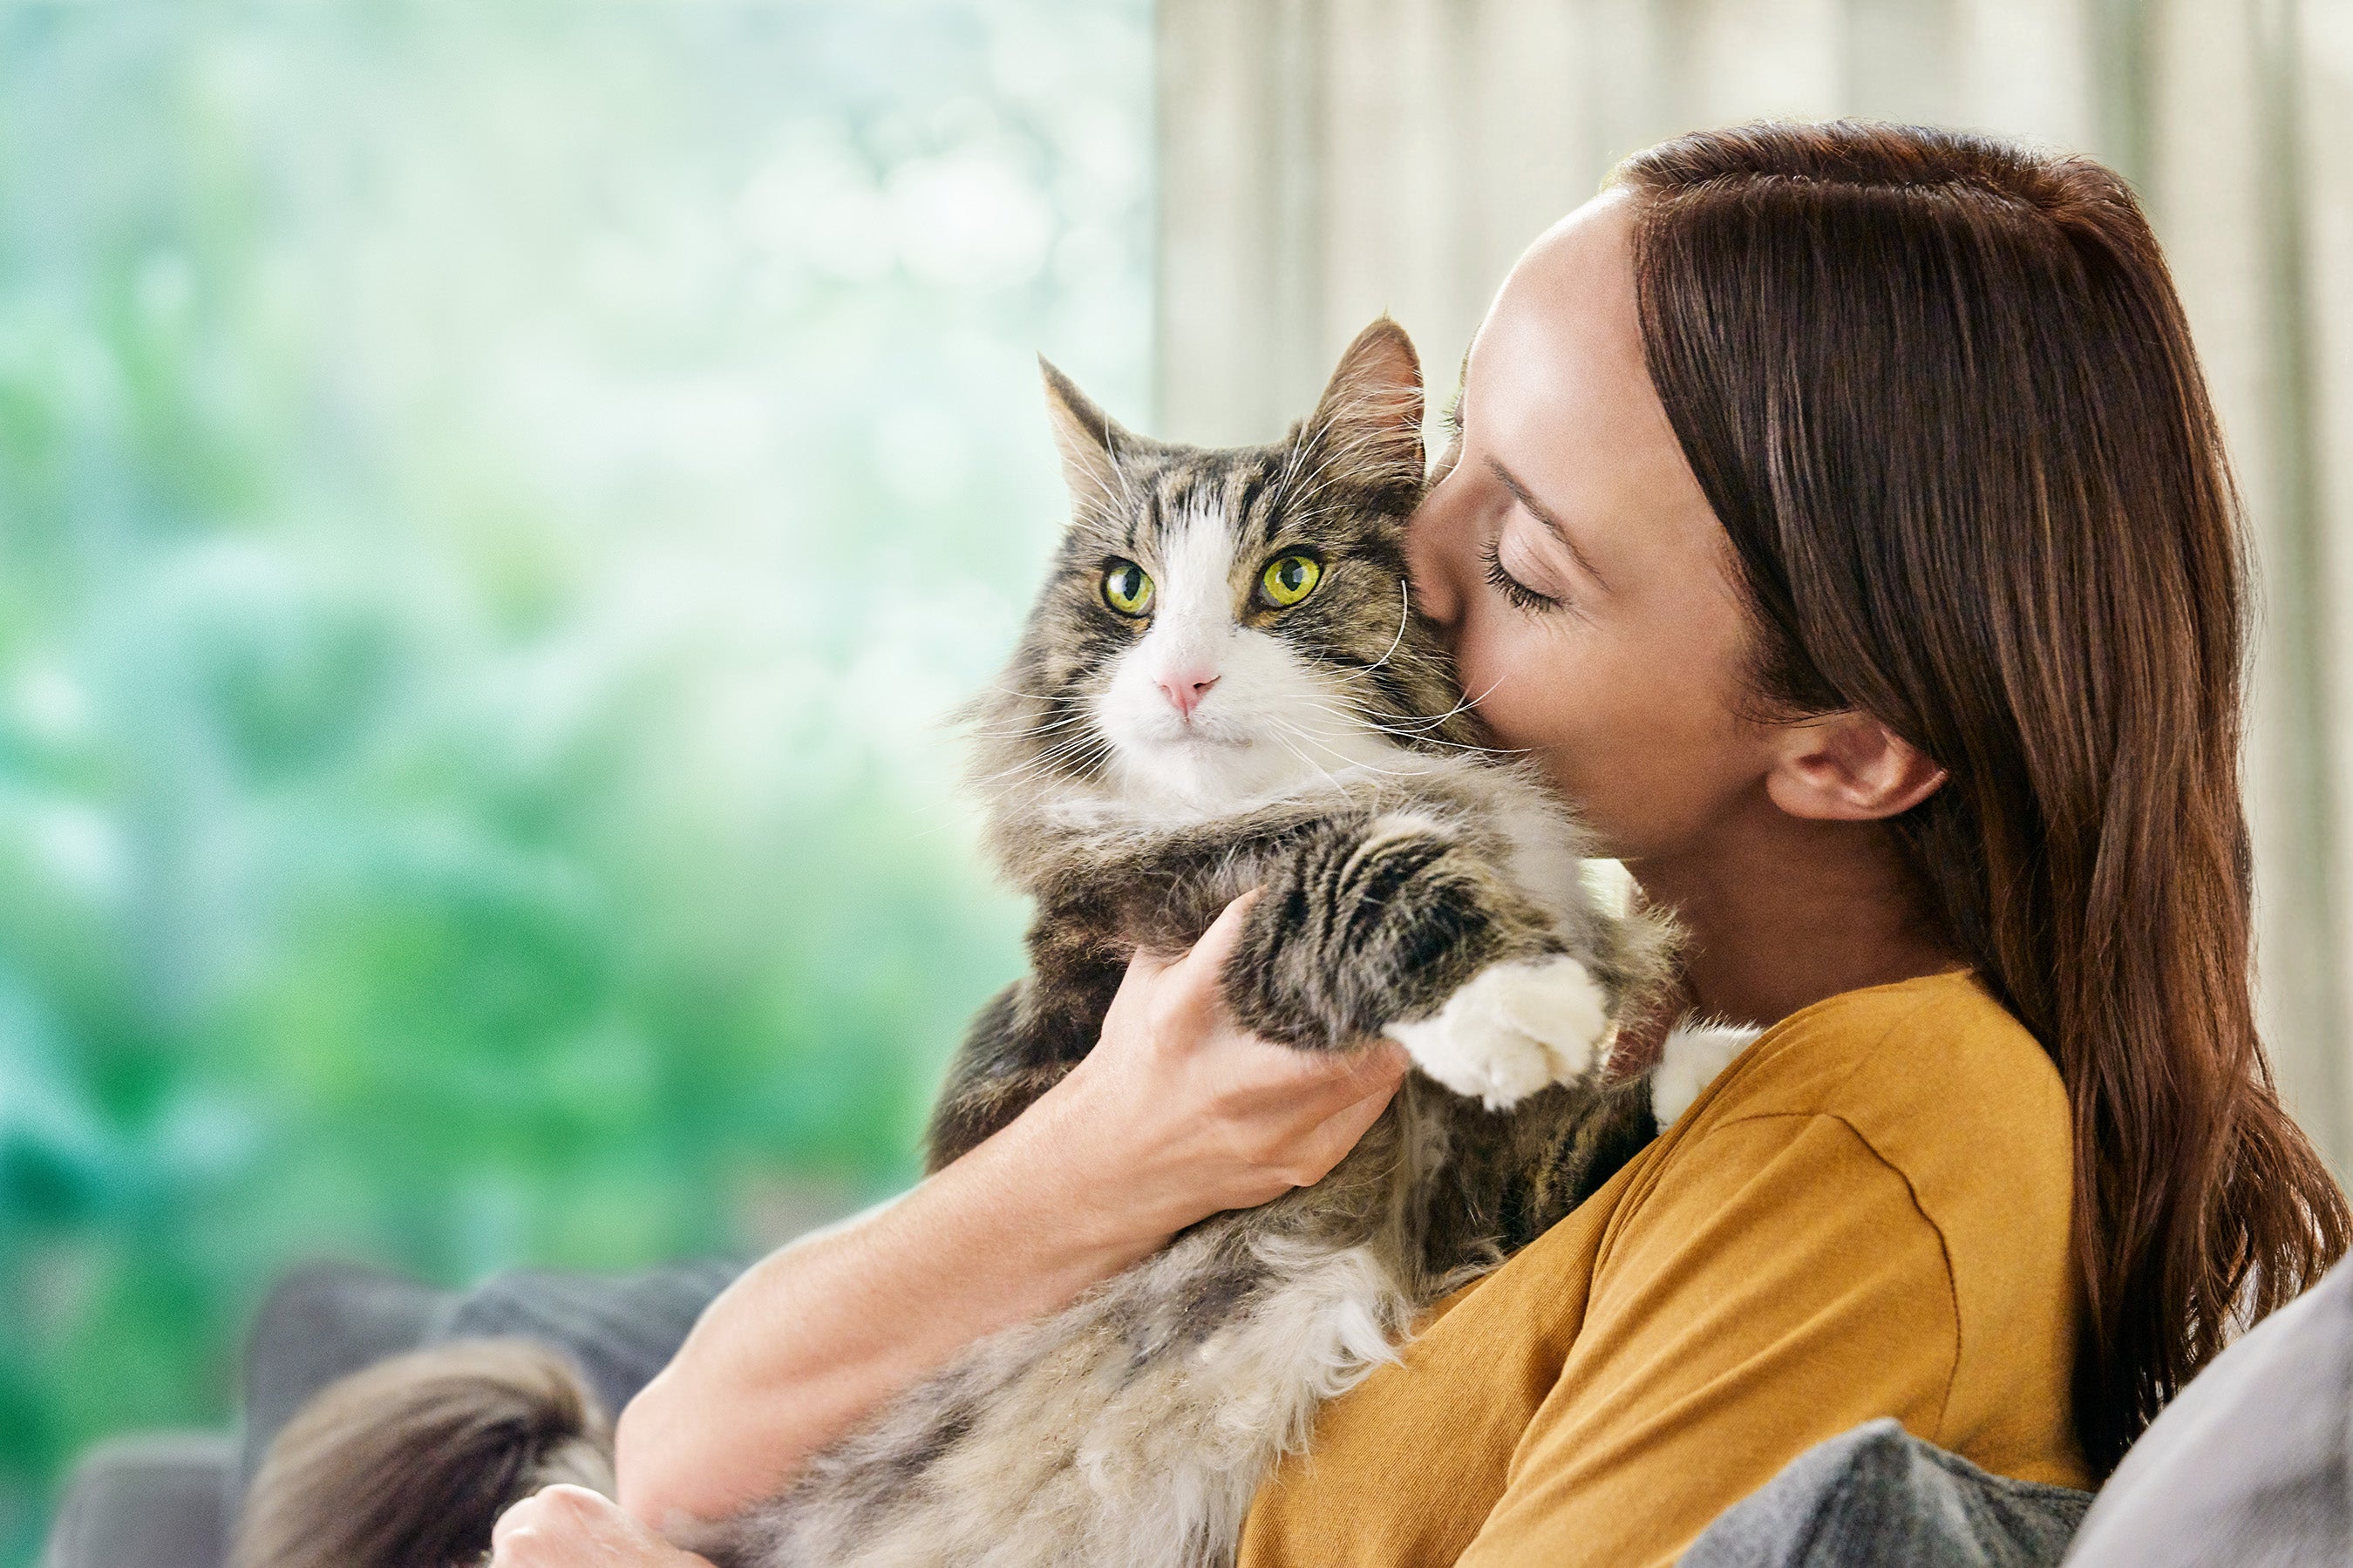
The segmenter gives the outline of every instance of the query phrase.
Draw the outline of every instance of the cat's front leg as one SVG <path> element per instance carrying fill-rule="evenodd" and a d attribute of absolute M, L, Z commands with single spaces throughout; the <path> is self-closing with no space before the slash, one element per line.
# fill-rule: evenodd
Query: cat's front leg
<path fill-rule="evenodd" d="M 1082 926 L 1050 910 L 1042 915 L 1030 933 L 1031 973 L 999 993 L 975 1018 L 951 1063 L 926 1133 L 926 1171 L 937 1172 L 1008 1124 L 1070 1070 L 1092 1047 L 1109 1005 L 1125 973 L 1125 953 L 1090 937 Z"/>
<path fill-rule="evenodd" d="M 1303 837 L 1273 872 L 1226 973 L 1229 996 L 1240 1021 L 1262 1033 L 1302 1047 L 1336 1048 L 1383 1034 L 1401 1042 L 1426 1075 L 1494 1109 L 1508 1106 L 1548 1085 L 1585 1079 L 1605 1058 L 1612 1001 L 1585 963 L 1569 952 L 1553 922 L 1463 831 L 1433 815 L 1394 813 L 1326 826 Z"/>

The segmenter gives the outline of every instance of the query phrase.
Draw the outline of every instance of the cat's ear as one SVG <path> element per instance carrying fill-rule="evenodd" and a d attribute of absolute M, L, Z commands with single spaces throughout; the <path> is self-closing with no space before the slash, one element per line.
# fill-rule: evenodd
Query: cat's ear
<path fill-rule="evenodd" d="M 1294 439 L 1307 443 L 1320 472 L 1377 489 L 1407 484 L 1419 490 L 1425 467 L 1422 436 L 1423 389 L 1419 358 L 1404 329 L 1386 314 L 1364 329 L 1344 353 L 1314 411 Z"/>
<path fill-rule="evenodd" d="M 1074 383 L 1041 355 L 1039 361 L 1050 425 L 1075 514 L 1113 510 L 1128 487 L 1117 466 L 1123 453 L 1133 453 L 1141 444 L 1082 394 Z"/>

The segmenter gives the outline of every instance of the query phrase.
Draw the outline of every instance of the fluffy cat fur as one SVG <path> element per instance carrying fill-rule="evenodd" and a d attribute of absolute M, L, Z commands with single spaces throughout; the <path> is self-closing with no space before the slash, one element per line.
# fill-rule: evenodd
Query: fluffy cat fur
<path fill-rule="evenodd" d="M 1421 1072 L 1324 1180 L 1250 1211 L 1217 1215 L 1057 1315 L 986 1339 L 811 1462 L 782 1495 L 687 1543 L 730 1568 L 851 1564 L 1219 1564 L 1230 1562 L 1247 1502 L 1277 1458 L 1305 1444 L 1317 1406 L 1388 1359 L 1418 1310 L 1547 1228 L 1674 1118 L 1748 1033 L 1699 1030 L 1671 1040 L 1660 1080 L 1603 1081 L 1612 1020 L 1659 980 L 1666 938 L 1655 921 L 1608 913 L 1588 894 L 1577 828 L 1530 772 L 1485 750 L 1433 628 L 1410 608 L 1402 532 L 1423 486 L 1419 367 L 1402 331 L 1382 320 L 1349 347 L 1314 415 L 1272 446 L 1208 451 L 1132 436 L 1048 366 L 1049 404 L 1072 498 L 1072 521 L 1017 652 L 972 715 L 995 861 L 1035 903 L 1028 973 L 981 1012 L 952 1068 L 928 1133 L 934 1170 L 1002 1127 L 1086 1054 L 1132 952 L 1187 947 L 1236 896 L 1262 888 L 1221 983 L 1240 1021 L 1300 1050 L 1348 1051 L 1382 1034 L 1403 1041 Z M 244 1526 L 241 1568 L 361 1568 L 463 1560 L 442 1542 L 485 1543 L 500 1500 L 580 1473 L 602 1422 L 560 1357 L 512 1343 L 430 1351 L 330 1389 L 272 1448 Z M 408 1512 L 378 1507 L 385 1476 L 404 1477 Z"/>

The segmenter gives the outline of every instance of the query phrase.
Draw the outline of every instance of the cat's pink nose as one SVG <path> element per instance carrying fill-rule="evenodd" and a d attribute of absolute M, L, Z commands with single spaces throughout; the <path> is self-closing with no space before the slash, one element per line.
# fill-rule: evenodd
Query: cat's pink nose
<path fill-rule="evenodd" d="M 1189 721 L 1191 713 L 1219 679 L 1217 675 L 1197 671 L 1182 671 L 1161 676 L 1157 683 L 1168 700 L 1185 720 Z"/>

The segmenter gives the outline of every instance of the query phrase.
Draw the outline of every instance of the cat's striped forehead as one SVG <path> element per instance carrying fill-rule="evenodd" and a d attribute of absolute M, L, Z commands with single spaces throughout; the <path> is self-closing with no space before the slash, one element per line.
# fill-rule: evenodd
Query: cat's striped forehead
<path fill-rule="evenodd" d="M 1398 658 L 1401 637 L 1419 648 L 1428 636 L 1407 623 L 1409 595 L 1404 542 L 1414 491 L 1369 484 L 1315 458 L 1294 442 L 1262 447 L 1205 449 L 1158 445 L 1123 454 L 1114 481 L 1074 515 L 1056 579 L 1033 626 L 1031 645 L 1050 682 L 1088 683 L 1157 625 L 1262 634 L 1279 640 L 1307 664 L 1327 669 L 1365 671 L 1355 697 L 1368 707 L 1392 712 L 1419 711 L 1442 694 L 1415 683 L 1431 660 Z M 1303 552 L 1318 563 L 1318 584 L 1303 602 L 1277 608 L 1259 591 L 1262 575 L 1278 559 Z M 1130 618 L 1106 610 L 1103 594 L 1104 573 L 1134 562 L 1152 581 L 1155 597 L 1146 614 Z"/>
<path fill-rule="evenodd" d="M 1074 519 L 1073 543 L 1128 559 L 1149 563 L 1214 527 L 1225 536 L 1239 560 L 1283 544 L 1309 543 L 1328 553 L 1354 553 L 1369 549 L 1384 557 L 1394 556 L 1405 520 L 1394 506 L 1375 505 L 1305 461 L 1295 444 L 1209 450 L 1169 448 L 1122 463 L 1118 491 Z"/>
<path fill-rule="evenodd" d="M 1091 544 L 1135 560 L 1155 555 L 1209 523 L 1239 540 L 1249 531 L 1261 539 L 1277 511 L 1272 494 L 1282 467 L 1278 455 L 1196 452 L 1155 455 L 1121 464 L 1121 491 L 1077 518 L 1078 530 Z"/>

